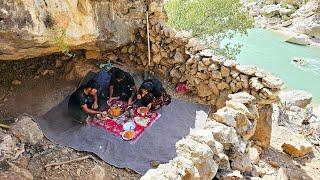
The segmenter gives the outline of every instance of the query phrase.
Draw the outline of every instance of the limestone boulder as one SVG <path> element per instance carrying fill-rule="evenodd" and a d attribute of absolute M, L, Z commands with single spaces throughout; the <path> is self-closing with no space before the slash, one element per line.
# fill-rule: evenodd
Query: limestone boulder
<path fill-rule="evenodd" d="M 267 77 L 262 78 L 262 84 L 269 88 L 274 89 L 281 89 L 283 85 L 283 81 L 279 78 L 269 74 L 270 75 L 265 76 Z"/>
<path fill-rule="evenodd" d="M 235 129 L 231 127 L 225 125 L 221 123 L 219 123 L 213 120 L 207 120 L 206 124 L 204 129 L 210 130 L 216 140 L 222 144 L 223 144 L 224 148 L 225 149 L 229 149 L 234 146 L 236 146 L 240 143 L 239 142 L 238 136 Z"/>
<path fill-rule="evenodd" d="M 296 34 L 288 38 L 285 42 L 291 43 L 299 45 L 308 45 L 310 44 L 309 39 L 309 37 L 307 35 L 303 34 Z"/>
<path fill-rule="evenodd" d="M 255 118 L 254 114 L 251 113 L 247 107 L 243 104 L 239 102 L 232 100 L 226 102 L 226 107 L 228 107 L 239 111 L 246 115 L 249 119 L 253 119 Z"/>
<path fill-rule="evenodd" d="M 213 153 L 208 145 L 203 144 L 193 140 L 189 138 L 185 139 L 183 139 L 177 142 L 176 145 L 177 156 L 183 157 L 187 159 L 190 159 L 198 170 L 200 177 L 204 179 L 212 179 L 216 174 L 218 169 L 218 165 L 216 163 L 213 159 Z"/>
<path fill-rule="evenodd" d="M 191 128 L 190 133 L 187 137 L 188 138 L 198 142 L 204 144 L 208 145 L 211 149 L 213 153 L 214 154 L 218 154 L 223 152 L 223 145 L 215 140 L 211 131 L 202 129 L 192 129 Z"/>
<path fill-rule="evenodd" d="M 35 123 L 31 117 L 26 115 L 22 115 L 24 116 L 20 116 L 17 122 L 12 125 L 11 130 L 12 134 L 18 138 L 22 143 L 36 144 L 44 138 L 42 137 L 44 137 L 42 132 L 38 126 L 37 123 Z"/>
<path fill-rule="evenodd" d="M 312 94 L 308 92 L 301 90 L 291 90 L 293 91 L 281 92 L 279 93 L 279 97 L 281 102 L 287 106 L 290 107 L 290 106 L 294 106 L 302 108 L 304 108 L 311 103 L 312 99 Z"/>

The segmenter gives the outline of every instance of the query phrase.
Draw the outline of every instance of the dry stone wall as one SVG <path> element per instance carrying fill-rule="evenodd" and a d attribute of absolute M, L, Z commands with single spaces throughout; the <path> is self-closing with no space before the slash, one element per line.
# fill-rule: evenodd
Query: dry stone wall
<path fill-rule="evenodd" d="M 255 177 L 259 175 L 256 173 L 257 167 L 256 165 L 259 161 L 259 156 L 262 150 L 261 148 L 255 145 L 251 139 L 254 135 L 259 117 L 256 98 L 247 93 L 242 92 L 228 95 L 227 105 L 215 113 L 212 118 L 208 118 L 203 129 L 191 129 L 189 135 L 176 143 L 176 150 L 177 156 L 167 164 L 162 164 L 156 169 L 151 169 L 141 178 L 142 180 L 157 179 L 211 179 L 214 177 L 221 179 L 241 179 L 245 176 Z"/>
<path fill-rule="evenodd" d="M 168 78 L 174 83 L 182 82 L 187 84 L 190 95 L 197 97 L 197 102 L 202 103 L 209 104 L 213 107 L 220 108 L 224 107 L 228 94 L 240 92 L 247 92 L 257 98 L 261 104 L 270 104 L 277 100 L 277 92 L 281 89 L 283 82 L 278 78 L 256 67 L 252 66 L 240 65 L 235 61 L 226 59 L 225 57 L 216 55 L 202 44 L 188 32 L 178 32 L 166 25 L 166 16 L 163 11 L 162 6 L 156 3 L 151 3 L 148 10 L 152 10 L 150 17 L 150 27 L 151 61 L 149 67 L 146 27 L 136 31 L 134 41 L 130 44 L 119 49 L 104 55 L 107 59 L 114 60 L 119 58 L 125 61 L 134 62 L 142 67 L 149 68 L 162 77 Z"/>

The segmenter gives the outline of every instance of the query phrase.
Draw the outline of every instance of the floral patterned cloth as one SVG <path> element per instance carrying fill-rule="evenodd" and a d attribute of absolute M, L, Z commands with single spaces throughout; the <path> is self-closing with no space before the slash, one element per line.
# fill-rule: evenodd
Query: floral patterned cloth
<path fill-rule="evenodd" d="M 144 116 L 142 116 L 137 112 L 138 106 L 134 106 L 133 109 L 133 116 L 130 120 L 129 113 L 131 112 L 126 111 L 121 115 L 118 117 L 113 119 L 108 117 L 104 118 L 103 117 L 99 118 L 94 117 L 90 119 L 89 124 L 92 125 L 98 126 L 113 134 L 117 137 L 123 138 L 122 137 L 122 133 L 124 132 L 123 127 L 123 125 L 127 119 L 132 121 L 134 122 L 136 126 L 134 130 L 135 132 L 135 138 L 130 141 L 134 141 L 138 139 L 146 129 L 152 125 L 152 123 L 160 117 L 160 114 L 156 112 L 151 111 Z M 146 127 L 140 125 L 133 121 L 134 117 L 145 117 L 150 119 Z M 122 109 L 127 109 L 128 106 L 124 101 L 121 106 Z M 112 104 L 111 105 L 115 103 L 120 101 L 114 101 L 110 103 Z M 107 112 L 110 107 L 109 105 L 106 109 Z"/>

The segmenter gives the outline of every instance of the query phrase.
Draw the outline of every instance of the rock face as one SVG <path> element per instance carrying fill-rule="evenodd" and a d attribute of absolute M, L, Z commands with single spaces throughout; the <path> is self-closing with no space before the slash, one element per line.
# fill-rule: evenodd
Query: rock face
<path fill-rule="evenodd" d="M 62 34 L 59 32 L 64 29 L 66 33 L 62 41 L 71 49 L 108 50 L 130 43 L 136 29 L 143 26 L 142 20 L 145 18 L 145 10 L 147 6 L 144 1 L 132 1 L 128 0 L 112 1 L 80 0 L 75 1 L 69 0 L 64 0 L 57 2 L 53 0 L 39 1 L 41 0 L 18 1 L 11 0 L 0 2 L 0 35 L 1 39 L 0 44 L 0 60 L 14 60 L 41 56 L 61 51 L 57 45 L 53 43 L 54 39 Z"/>
<path fill-rule="evenodd" d="M 279 97 L 281 102 L 287 106 L 290 107 L 290 106 L 294 106 L 302 108 L 304 108 L 311 103 L 312 98 L 312 94 L 302 90 L 291 90 L 293 91 L 281 92 L 279 93 Z"/>
<path fill-rule="evenodd" d="M 23 143 L 37 144 L 43 138 L 43 134 L 42 132 L 37 125 L 32 119 L 31 117 L 23 115 L 19 119 L 14 125 L 13 123 L 11 130 L 14 135 Z"/>

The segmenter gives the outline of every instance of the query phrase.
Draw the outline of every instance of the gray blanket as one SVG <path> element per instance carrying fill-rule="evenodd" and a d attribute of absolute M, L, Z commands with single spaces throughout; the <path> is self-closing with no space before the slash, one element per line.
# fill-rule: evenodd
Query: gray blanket
<path fill-rule="evenodd" d="M 85 151 L 94 153 L 108 163 L 120 168 L 129 168 L 141 174 L 145 174 L 151 167 L 150 163 L 153 159 L 162 163 L 166 163 L 171 159 L 176 156 L 175 147 L 175 143 L 189 133 L 189 129 L 195 127 L 195 117 L 201 115 L 200 121 L 205 121 L 206 117 L 205 117 L 209 109 L 208 106 L 194 104 L 184 101 L 176 99 L 173 99 L 171 104 L 160 109 L 161 116 L 152 126 L 145 130 L 140 139 L 135 144 L 131 144 L 115 136 L 96 126 L 84 125 L 79 124 L 73 121 L 68 117 L 67 108 L 68 99 L 65 100 L 45 114 L 44 116 L 35 119 L 47 138 L 55 143 L 76 149 L 80 151 Z M 198 122 L 197 123 L 202 124 L 204 123 Z"/>

